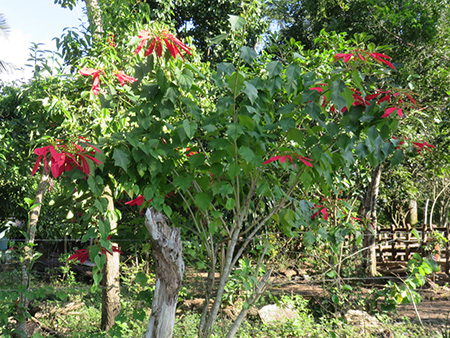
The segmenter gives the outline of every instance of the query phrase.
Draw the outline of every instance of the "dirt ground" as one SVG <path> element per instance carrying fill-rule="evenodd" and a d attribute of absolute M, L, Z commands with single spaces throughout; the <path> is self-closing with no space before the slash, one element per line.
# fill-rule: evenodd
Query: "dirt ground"
<path fill-rule="evenodd" d="M 411 322 L 421 321 L 425 323 L 442 325 L 449 322 L 450 316 L 450 277 L 444 274 L 435 276 L 435 280 L 428 279 L 426 284 L 419 292 L 422 297 L 422 301 L 416 305 L 410 304 L 398 306 L 397 313 L 399 318 L 408 318 Z M 289 270 L 281 275 L 276 277 L 272 281 L 272 287 L 268 290 L 273 293 L 298 294 L 308 299 L 315 297 L 323 297 L 325 294 L 321 283 L 306 280 L 300 276 L 296 275 L 290 276 Z M 362 294 L 367 294 L 373 288 L 383 288 L 383 283 L 364 283 L 361 287 Z"/>

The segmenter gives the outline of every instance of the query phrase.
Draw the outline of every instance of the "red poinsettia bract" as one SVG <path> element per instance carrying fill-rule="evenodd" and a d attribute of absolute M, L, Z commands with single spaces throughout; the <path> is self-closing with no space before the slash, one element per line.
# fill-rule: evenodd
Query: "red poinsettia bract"
<path fill-rule="evenodd" d="M 71 255 L 68 259 L 69 261 L 72 260 L 78 260 L 82 265 L 89 257 L 89 251 L 86 249 L 75 250 L 75 254 Z"/>
<path fill-rule="evenodd" d="M 79 70 L 79 72 L 80 74 L 86 76 L 93 76 L 93 80 L 92 91 L 94 95 L 98 95 L 100 86 L 100 74 L 104 74 L 103 70 L 99 69 L 85 68 L 83 68 Z"/>
<path fill-rule="evenodd" d="M 421 151 L 419 151 L 423 149 L 427 150 L 431 152 L 431 149 L 427 149 L 430 148 L 435 148 L 435 146 L 428 143 L 429 142 L 424 141 L 422 142 L 412 142 L 413 146 L 420 155 L 422 155 Z M 424 148 L 427 147 L 429 148 Z"/>
<path fill-rule="evenodd" d="M 326 221 L 328 220 L 329 214 L 327 210 L 327 208 L 322 205 L 316 205 L 315 203 L 314 208 L 320 208 L 320 210 L 319 210 L 312 215 L 311 218 L 312 219 L 316 218 L 319 214 L 319 213 L 322 214 L 323 219 Z"/>
<path fill-rule="evenodd" d="M 280 160 L 281 163 L 285 163 L 288 158 L 289 160 L 296 170 L 296 167 L 294 163 L 291 155 L 287 154 L 288 155 L 279 155 L 272 157 L 264 162 L 263 163 L 263 164 L 267 164 L 273 162 L 277 160 Z M 306 157 L 297 155 L 293 155 L 298 159 L 304 164 L 309 167 L 312 167 L 312 165 L 310 161 L 312 161 L 312 160 Z"/>
<path fill-rule="evenodd" d="M 127 205 L 133 206 L 136 205 L 140 206 L 142 205 L 144 201 L 144 197 L 143 195 L 139 195 L 138 197 L 125 203 Z"/>
<path fill-rule="evenodd" d="M 50 153 L 51 172 L 54 178 L 58 178 L 64 172 L 66 172 L 76 168 L 83 172 L 88 176 L 90 172 L 90 169 L 88 159 L 91 160 L 98 165 L 102 163 L 102 162 L 92 156 L 92 152 L 86 152 L 86 150 L 80 146 L 74 143 L 69 146 L 65 144 L 53 146 L 53 145 L 35 149 L 34 153 L 39 156 L 32 171 L 32 177 L 38 169 L 40 163 L 43 159 L 46 172 L 48 172 L 48 165 L 47 154 Z M 95 151 L 100 152 L 100 150 L 90 145 Z"/>
<path fill-rule="evenodd" d="M 172 57 L 176 58 L 177 54 L 181 56 L 183 60 L 185 60 L 180 50 L 181 49 L 188 54 L 191 55 L 190 48 L 185 45 L 175 36 L 171 33 L 165 30 L 155 32 L 147 30 L 141 30 L 139 36 L 141 41 L 135 51 L 137 55 L 147 42 L 150 41 L 150 44 L 145 53 L 144 56 L 148 56 L 153 52 L 156 46 L 156 52 L 159 58 L 162 56 L 162 42 L 163 40 Z"/>
<path fill-rule="evenodd" d="M 384 111 L 386 112 L 380 117 L 384 118 L 387 117 L 393 113 L 393 112 L 397 112 L 398 116 L 401 117 L 403 116 L 402 108 L 401 108 L 398 106 L 394 107 L 388 108 Z"/>
<path fill-rule="evenodd" d="M 350 60 L 355 59 L 359 59 L 364 62 L 368 61 L 367 60 L 367 57 L 370 57 L 379 63 L 384 64 L 395 70 L 395 68 L 391 62 L 389 60 L 392 58 L 388 56 L 377 52 L 369 52 L 361 49 L 356 51 L 356 48 L 353 52 L 349 53 L 338 53 L 334 55 L 334 61 L 336 62 L 341 59 L 342 59 L 344 63 L 348 63 Z"/>
<path fill-rule="evenodd" d="M 124 253 L 116 246 L 112 246 L 112 252 L 111 252 L 105 248 L 103 246 L 101 249 L 101 254 L 104 254 L 109 253 L 111 255 L 115 252 L 122 254 Z"/>
<path fill-rule="evenodd" d="M 115 75 L 123 88 L 124 84 L 125 86 L 125 82 L 132 83 L 136 81 L 137 81 L 137 79 L 127 75 L 122 71 L 119 71 L 115 73 Z"/>

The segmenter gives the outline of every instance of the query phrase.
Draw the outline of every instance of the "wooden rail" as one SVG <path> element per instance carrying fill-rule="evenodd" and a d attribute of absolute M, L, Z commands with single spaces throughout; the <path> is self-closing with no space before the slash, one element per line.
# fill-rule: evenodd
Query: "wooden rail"
<path fill-rule="evenodd" d="M 449 229 L 444 227 L 433 227 L 432 230 L 426 226 L 422 226 L 421 228 L 415 227 L 418 236 L 413 235 L 413 229 L 409 224 L 405 227 L 396 227 L 392 224 L 390 228 L 377 229 L 377 263 L 380 267 L 392 265 L 396 263 L 406 263 L 416 251 L 423 255 L 431 255 L 441 266 L 441 271 L 450 274 L 450 251 L 448 242 L 443 245 L 436 244 L 434 240 L 433 230 L 439 232 L 444 238 L 449 239 Z"/>

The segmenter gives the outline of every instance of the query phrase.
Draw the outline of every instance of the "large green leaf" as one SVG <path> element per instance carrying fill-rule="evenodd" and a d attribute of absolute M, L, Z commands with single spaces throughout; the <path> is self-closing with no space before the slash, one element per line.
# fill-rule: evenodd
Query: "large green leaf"
<path fill-rule="evenodd" d="M 243 28 L 246 23 L 246 21 L 243 17 L 235 15 L 229 15 L 229 19 L 227 20 L 231 23 L 231 27 L 232 31 L 235 31 L 240 29 Z"/>
<path fill-rule="evenodd" d="M 269 78 L 271 78 L 280 74 L 283 69 L 283 68 L 282 64 L 278 61 L 272 61 L 267 65 L 266 69 L 269 75 Z"/>
<path fill-rule="evenodd" d="M 188 138 L 191 139 L 194 135 L 198 127 L 197 123 L 194 121 L 190 122 L 189 120 L 185 119 L 183 122 L 183 128 Z"/>
<path fill-rule="evenodd" d="M 241 57 L 247 64 L 252 65 L 253 62 L 257 55 L 256 51 L 251 48 L 247 47 L 248 46 L 243 46 L 241 49 L 241 53 L 240 55 Z"/>
<path fill-rule="evenodd" d="M 331 86 L 332 92 L 332 101 L 336 108 L 340 111 L 346 106 L 347 102 L 345 96 L 344 98 L 344 94 L 346 87 L 345 83 L 341 80 L 339 79 L 340 80 L 333 81 Z"/>
<path fill-rule="evenodd" d="M 245 87 L 243 90 L 243 92 L 247 94 L 248 98 L 249 98 L 252 105 L 258 96 L 258 92 L 255 86 L 252 84 L 246 81 L 245 82 Z"/>
<path fill-rule="evenodd" d="M 201 209 L 205 211 L 207 210 L 210 205 L 212 200 L 210 196 L 206 193 L 205 192 L 201 192 L 197 194 L 196 194 L 194 198 L 195 204 Z"/>
<path fill-rule="evenodd" d="M 178 75 L 178 82 L 183 89 L 187 91 L 192 87 L 193 81 L 193 73 L 188 69 L 183 69 L 183 71 L 179 74 Z"/>
<path fill-rule="evenodd" d="M 127 171 L 128 166 L 130 162 L 129 154 L 121 150 L 116 148 L 113 153 L 113 158 L 115 161 L 115 165 L 120 167 Z"/>

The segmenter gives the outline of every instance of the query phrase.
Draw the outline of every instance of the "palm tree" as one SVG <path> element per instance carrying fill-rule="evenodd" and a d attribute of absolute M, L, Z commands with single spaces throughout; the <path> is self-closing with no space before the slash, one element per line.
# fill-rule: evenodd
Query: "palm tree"
<path fill-rule="evenodd" d="M 7 35 L 9 30 L 9 25 L 8 27 L 7 22 L 5 17 L 3 13 L 0 13 L 0 36 L 5 36 Z M 6 72 L 13 67 L 12 65 L 4 61 L 0 60 L 0 73 Z"/>

